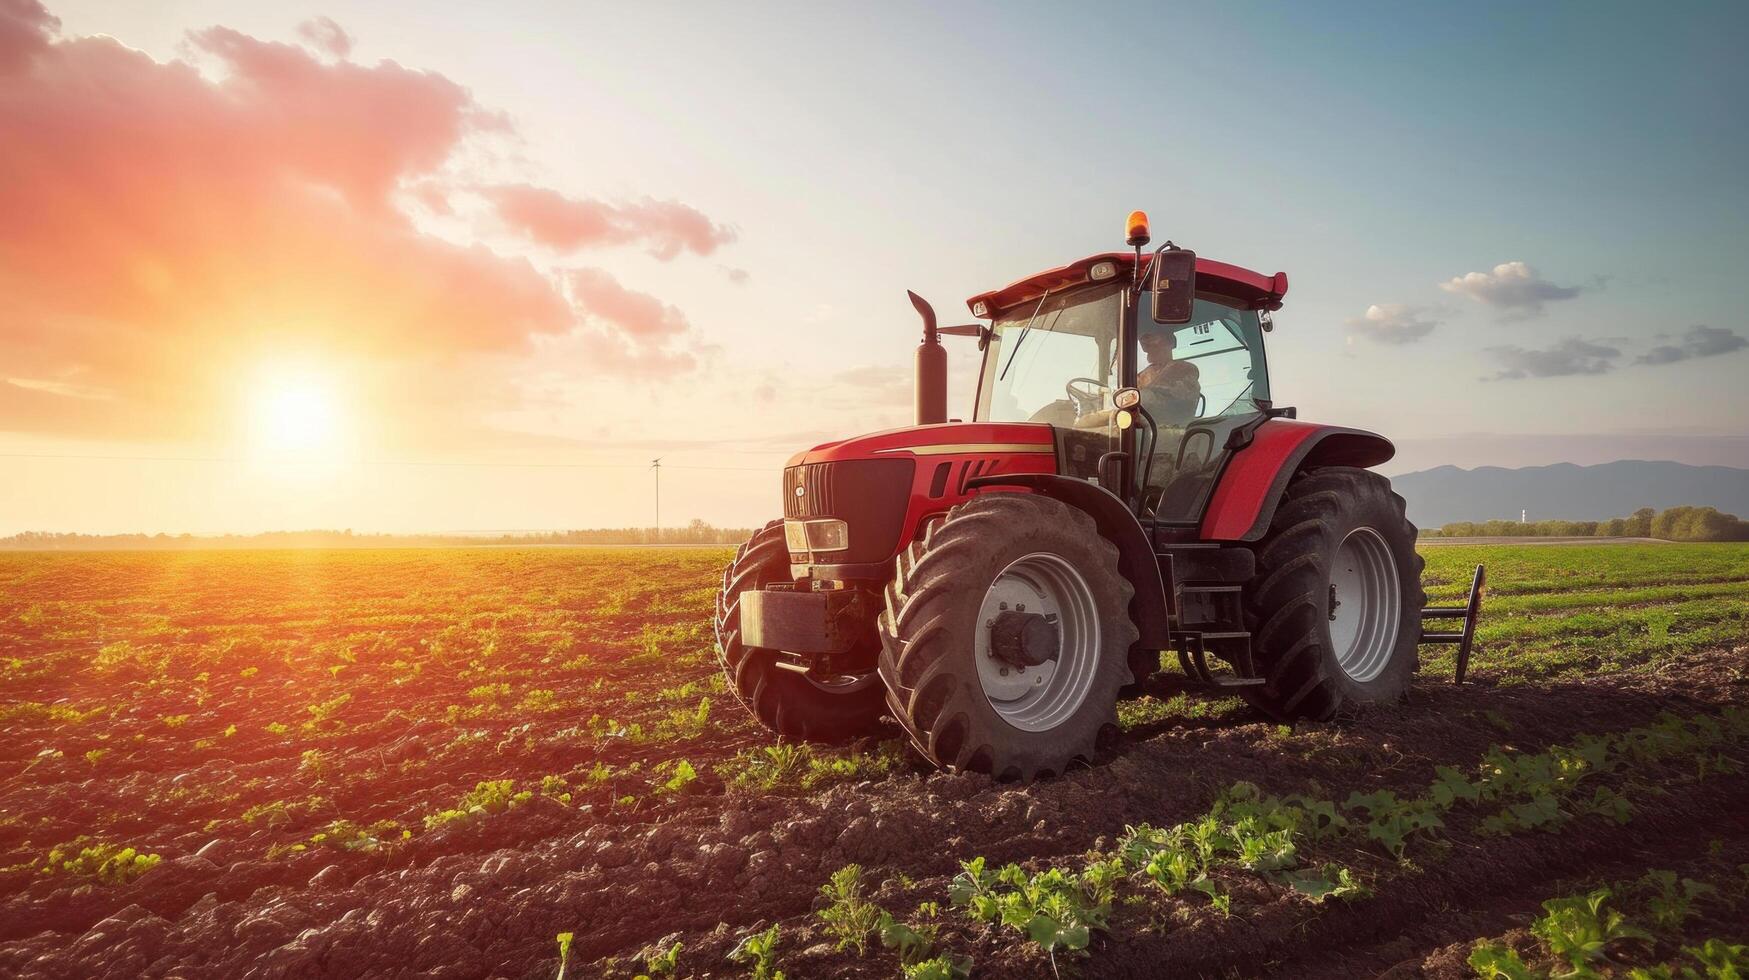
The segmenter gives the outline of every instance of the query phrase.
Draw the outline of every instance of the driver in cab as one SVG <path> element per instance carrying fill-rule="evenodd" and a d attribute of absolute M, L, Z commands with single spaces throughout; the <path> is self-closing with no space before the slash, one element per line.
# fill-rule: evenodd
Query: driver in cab
<path fill-rule="evenodd" d="M 1141 393 L 1143 406 L 1160 425 L 1181 426 L 1195 417 L 1201 394 L 1198 368 L 1190 362 L 1174 360 L 1175 330 L 1169 326 L 1144 323 L 1137 341 L 1148 363 L 1137 373 L 1137 385 Z"/>

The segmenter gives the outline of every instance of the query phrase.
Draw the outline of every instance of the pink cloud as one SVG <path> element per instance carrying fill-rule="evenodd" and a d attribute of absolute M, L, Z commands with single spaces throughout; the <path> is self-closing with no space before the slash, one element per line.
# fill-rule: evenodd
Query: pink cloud
<path fill-rule="evenodd" d="M 584 356 L 599 369 L 650 377 L 670 376 L 693 369 L 698 361 L 691 350 L 673 350 L 673 344 L 689 337 L 692 328 L 681 311 L 648 294 L 626 288 L 609 273 L 595 268 L 570 269 L 566 278 L 573 304 L 586 323 L 585 329 L 578 334 Z"/>
<path fill-rule="evenodd" d="M 580 267 L 571 271 L 568 276 L 573 300 L 579 310 L 588 316 L 607 322 L 630 338 L 667 338 L 686 332 L 690 326 L 681 311 L 648 294 L 627 289 L 604 270 Z"/>
<path fill-rule="evenodd" d="M 15 70 L 28 59 L 47 48 L 49 35 L 59 27 L 59 22 L 36 0 L 0 0 L 0 74 Z"/>
<path fill-rule="evenodd" d="M 646 198 L 638 202 L 618 205 L 592 199 L 574 199 L 549 189 L 522 184 L 483 187 L 482 192 L 494 206 L 501 220 L 512 230 L 539 244 L 565 252 L 584 248 L 641 243 L 657 258 L 670 261 L 684 251 L 706 256 L 736 238 L 734 230 L 717 224 L 701 212 L 684 203 Z"/>
<path fill-rule="evenodd" d="M 299 36 L 309 42 L 318 49 L 338 58 L 344 59 L 350 55 L 353 41 L 350 36 L 331 18 L 323 16 L 303 22 L 298 27 Z"/>
<path fill-rule="evenodd" d="M 480 390 L 480 355 L 520 355 L 532 337 L 565 335 L 580 329 L 579 313 L 556 280 L 524 259 L 422 233 L 395 205 L 408 193 L 434 211 L 446 206 L 443 182 L 461 147 L 506 125 L 449 78 L 384 61 L 371 67 L 343 60 L 350 40 L 330 21 L 303 32 L 339 61 L 325 61 L 306 49 L 215 27 L 189 35 L 192 56 L 213 61 L 210 75 L 180 60 L 162 63 L 106 37 L 56 39 L 57 21 L 32 0 L 0 0 L 0 344 L 6 363 L 0 387 L 0 429 L 171 439 L 211 434 L 231 406 L 214 403 L 252 351 L 284 346 L 379 365 L 397 388 L 375 394 L 434 425 L 463 408 L 457 390 Z M 577 295 L 604 343 L 619 344 L 629 358 L 647 355 L 688 330 L 683 314 L 648 297 L 591 280 Z M 650 369 L 674 371 L 690 365 L 681 355 L 662 354 Z"/>

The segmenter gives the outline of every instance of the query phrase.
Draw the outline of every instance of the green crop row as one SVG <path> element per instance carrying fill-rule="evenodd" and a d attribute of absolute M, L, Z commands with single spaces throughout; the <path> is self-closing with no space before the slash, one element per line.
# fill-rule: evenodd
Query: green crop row
<path fill-rule="evenodd" d="M 1745 894 L 1749 894 L 1749 864 L 1740 865 L 1728 891 L 1708 882 L 1657 869 L 1632 882 L 1597 888 L 1584 894 L 1551 899 L 1542 903 L 1543 914 L 1533 921 L 1529 931 L 1536 942 L 1529 959 L 1505 942 L 1483 941 L 1473 947 L 1466 961 L 1481 980 L 1546 980 L 1550 978 L 1593 978 L 1621 974 L 1633 980 L 1735 980 L 1749 974 L 1749 947 L 1712 937 L 1693 945 L 1684 940 L 1684 925 L 1704 908 L 1726 921 L 1740 921 Z"/>
<path fill-rule="evenodd" d="M 1588 736 L 1532 754 L 1494 746 L 1471 770 L 1440 765 L 1423 791 L 1402 798 L 1389 791 L 1353 793 L 1342 802 L 1305 796 L 1269 797 L 1251 783 L 1234 783 L 1201 818 L 1168 827 L 1131 826 L 1110 853 L 1095 853 L 1078 869 L 1053 867 L 1034 872 L 1013 863 L 992 869 L 981 856 L 964 862 L 950 884 L 947 899 L 973 923 L 1013 932 L 1051 957 L 1087 950 L 1095 934 L 1106 929 L 1122 888 L 1140 886 L 1144 891 L 1125 902 L 1144 901 L 1147 890 L 1177 899 L 1200 894 L 1222 918 L 1233 914 L 1228 879 L 1249 874 L 1314 902 L 1357 899 L 1370 894 L 1352 868 L 1330 861 L 1308 860 L 1306 852 L 1322 842 L 1375 845 L 1400 861 L 1415 840 L 1440 833 L 1453 810 L 1472 814 L 1474 831 L 1486 835 L 1552 830 L 1574 818 L 1591 815 L 1620 823 L 1633 818 L 1633 800 L 1605 782 L 1608 777 L 1631 777 L 1639 767 L 1695 758 L 1698 777 L 1740 768 L 1728 750 L 1749 737 L 1749 710 L 1730 708 L 1717 715 L 1661 715 L 1653 723 L 1622 732 Z M 861 895 L 861 869 L 851 866 L 823 887 L 830 904 L 820 917 L 841 944 L 864 952 L 884 913 Z"/>

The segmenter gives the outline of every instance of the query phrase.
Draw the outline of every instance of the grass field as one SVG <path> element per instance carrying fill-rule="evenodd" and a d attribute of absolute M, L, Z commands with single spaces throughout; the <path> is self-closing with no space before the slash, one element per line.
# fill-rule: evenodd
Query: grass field
<path fill-rule="evenodd" d="M 1450 648 L 1428 647 L 1411 701 L 1339 724 L 1278 728 L 1235 701 L 1188 693 L 1170 672 L 1122 710 L 1126 731 L 1099 765 L 1024 789 L 922 770 L 895 738 L 832 748 L 774 745 L 724 689 L 713 661 L 709 616 L 725 550 L 445 550 L 0 554 L 0 975 L 350 976 L 369 969 L 437 976 L 554 976 L 564 933 L 567 976 L 954 975 L 1260 975 L 1470 975 L 1477 943 L 1539 975 L 1570 969 L 1562 928 L 1539 903 L 1606 887 L 1642 933 L 1599 940 L 1585 968 L 1695 966 L 1747 937 L 1749 848 L 1742 763 L 1749 755 L 1749 545 L 1577 546 L 1427 548 L 1430 602 L 1457 600 L 1476 561 L 1488 562 L 1491 586 L 1469 687 L 1453 687 Z M 1686 913 L 1650 908 L 1668 869 Z"/>

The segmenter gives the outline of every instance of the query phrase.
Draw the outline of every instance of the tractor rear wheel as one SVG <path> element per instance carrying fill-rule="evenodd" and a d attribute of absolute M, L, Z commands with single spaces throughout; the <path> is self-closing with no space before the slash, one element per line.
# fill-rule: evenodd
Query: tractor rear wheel
<path fill-rule="evenodd" d="M 731 565 L 725 570 L 714 619 L 718 660 L 736 697 L 760 722 L 783 738 L 816 741 L 841 741 L 876 732 L 886 708 L 881 684 L 874 672 L 824 681 L 776 666 L 777 651 L 746 647 L 741 641 L 740 600 L 742 593 L 789 579 L 789 566 L 782 521 L 771 521 L 740 547 Z"/>
<path fill-rule="evenodd" d="M 1404 503 L 1383 476 L 1357 468 L 1325 466 L 1293 477 L 1256 552 L 1255 576 L 1245 591 L 1245 610 L 1256 666 L 1266 684 L 1242 689 L 1248 701 L 1277 720 L 1329 719 L 1349 705 L 1398 700 L 1406 693 L 1415 670 L 1424 595 L 1420 583 L 1423 561 L 1415 549 L 1416 529 L 1405 517 Z"/>
<path fill-rule="evenodd" d="M 1060 773 L 1077 759 L 1091 759 L 1102 730 L 1115 726 L 1118 691 L 1132 675 L 1125 657 L 1139 634 L 1127 613 L 1134 588 L 1118 571 L 1118 549 L 1100 535 L 1090 515 L 1040 494 L 986 493 L 951 509 L 900 553 L 878 625 L 882 648 L 878 663 L 892 714 L 902 723 L 919 752 L 940 768 L 988 772 L 1000 779 L 1029 780 Z"/>

